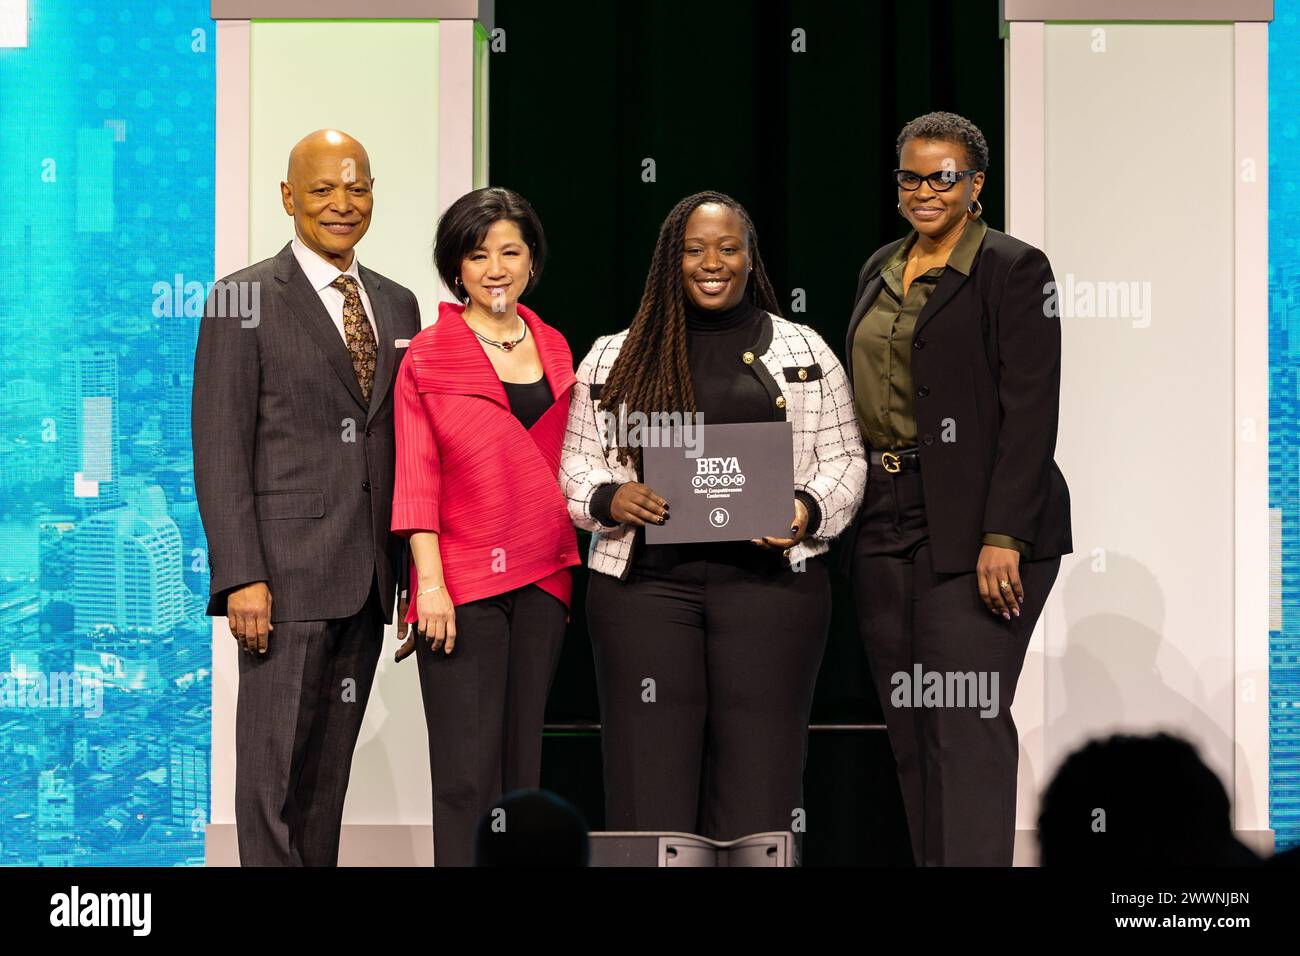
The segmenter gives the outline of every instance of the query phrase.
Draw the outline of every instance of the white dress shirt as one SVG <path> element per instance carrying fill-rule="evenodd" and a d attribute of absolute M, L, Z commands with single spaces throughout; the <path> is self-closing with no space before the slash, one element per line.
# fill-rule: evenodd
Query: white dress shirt
<path fill-rule="evenodd" d="M 354 252 L 349 268 L 342 272 L 309 248 L 295 235 L 291 244 L 293 253 L 308 280 L 326 308 L 346 346 L 346 334 L 343 315 L 345 300 L 343 292 L 331 285 L 339 275 L 350 275 L 357 285 L 362 303 L 377 344 L 378 336 L 371 304 L 358 272 L 358 258 Z"/>

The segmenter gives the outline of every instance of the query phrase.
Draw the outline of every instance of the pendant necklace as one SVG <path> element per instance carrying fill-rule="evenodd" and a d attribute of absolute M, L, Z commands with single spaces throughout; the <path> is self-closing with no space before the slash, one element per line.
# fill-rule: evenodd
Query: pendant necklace
<path fill-rule="evenodd" d="M 487 337 L 481 334 L 470 325 L 471 331 L 483 342 L 496 347 L 506 352 L 510 351 L 522 342 L 526 336 L 527 332 L 527 326 L 521 318 L 521 324 L 523 328 L 519 336 L 515 340 L 498 341 Z"/>

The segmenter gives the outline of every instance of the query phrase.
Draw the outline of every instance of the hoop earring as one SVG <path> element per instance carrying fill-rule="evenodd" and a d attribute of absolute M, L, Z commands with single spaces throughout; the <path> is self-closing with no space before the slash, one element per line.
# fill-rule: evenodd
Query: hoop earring
<path fill-rule="evenodd" d="M 979 219 L 983 210 L 982 205 L 976 197 L 969 208 L 969 213 L 972 219 Z"/>

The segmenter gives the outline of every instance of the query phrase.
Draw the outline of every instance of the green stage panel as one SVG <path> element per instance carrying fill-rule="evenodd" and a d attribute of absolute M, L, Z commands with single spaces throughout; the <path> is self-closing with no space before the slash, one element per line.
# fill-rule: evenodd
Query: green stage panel
<path fill-rule="evenodd" d="M 431 264 L 432 241 L 438 208 L 439 22 L 435 20 L 252 20 L 250 27 L 249 259 L 254 262 L 273 255 L 292 237 L 292 222 L 281 206 L 279 185 L 285 176 L 288 151 L 304 134 L 323 127 L 337 128 L 357 138 L 367 149 L 375 182 L 373 223 L 358 247 L 358 260 L 415 291 L 425 323 L 436 314 L 437 294 Z"/>

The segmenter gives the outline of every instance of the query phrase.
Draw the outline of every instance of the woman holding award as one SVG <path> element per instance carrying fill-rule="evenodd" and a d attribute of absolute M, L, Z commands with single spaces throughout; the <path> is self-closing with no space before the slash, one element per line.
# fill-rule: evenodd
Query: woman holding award
<path fill-rule="evenodd" d="M 587 612 L 597 672 L 602 720 L 607 830 L 681 830 L 727 841 L 754 832 L 801 830 L 802 778 L 812 694 L 827 636 L 831 591 L 823 554 L 857 511 L 867 470 L 846 376 L 834 353 L 811 328 L 782 319 L 748 214 L 726 194 L 704 192 L 677 203 L 661 227 L 639 309 L 627 330 L 598 339 L 577 370 L 559 477 L 575 524 L 592 532 Z M 794 451 L 790 512 L 771 515 L 772 535 L 745 541 L 646 545 L 645 525 L 670 521 L 671 503 L 643 481 L 640 447 L 600 423 L 630 413 L 680 413 L 709 425 L 789 420 L 793 425 Z"/>

